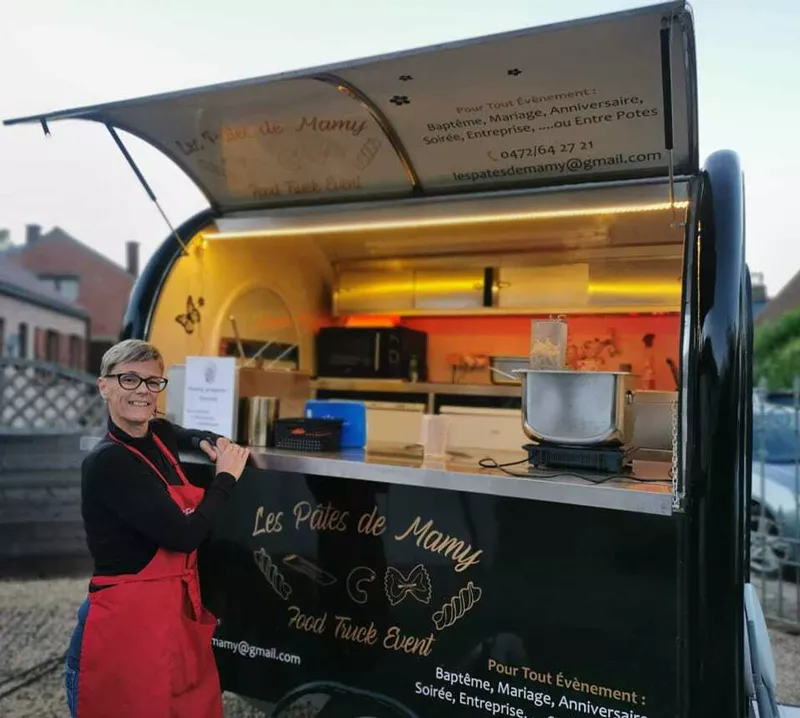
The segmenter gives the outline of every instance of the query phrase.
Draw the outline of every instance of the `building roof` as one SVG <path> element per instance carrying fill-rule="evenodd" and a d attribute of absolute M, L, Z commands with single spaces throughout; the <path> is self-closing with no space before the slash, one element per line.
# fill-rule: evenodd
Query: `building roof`
<path fill-rule="evenodd" d="M 755 324 L 763 324 L 775 322 L 788 312 L 800 307 L 800 271 L 778 292 L 778 294 L 768 302 L 758 314 L 755 320 Z"/>
<path fill-rule="evenodd" d="M 84 252 L 100 260 L 110 268 L 114 270 L 127 280 L 132 282 L 136 280 L 125 268 L 91 247 L 85 244 L 61 228 L 57 226 L 47 232 L 42 234 L 37 243 L 65 241 L 70 242 L 78 246 Z M 24 245 L 20 248 L 23 253 L 26 247 Z"/>
<path fill-rule="evenodd" d="M 65 299 L 57 292 L 41 281 L 33 274 L 0 254 L 0 294 L 13 297 L 23 301 L 56 311 L 62 314 L 82 319 L 88 319 L 89 315 L 87 311 L 78 305 Z"/>

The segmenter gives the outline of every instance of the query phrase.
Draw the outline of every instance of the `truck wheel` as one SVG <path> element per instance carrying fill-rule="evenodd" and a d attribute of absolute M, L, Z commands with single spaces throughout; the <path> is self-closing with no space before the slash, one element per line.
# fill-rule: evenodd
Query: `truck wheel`
<path fill-rule="evenodd" d="M 789 555 L 789 545 L 782 537 L 780 527 L 773 515 L 767 508 L 762 516 L 761 505 L 754 500 L 751 504 L 750 537 L 751 544 L 750 553 L 750 570 L 764 578 L 776 578 L 780 573 L 783 565 Z"/>

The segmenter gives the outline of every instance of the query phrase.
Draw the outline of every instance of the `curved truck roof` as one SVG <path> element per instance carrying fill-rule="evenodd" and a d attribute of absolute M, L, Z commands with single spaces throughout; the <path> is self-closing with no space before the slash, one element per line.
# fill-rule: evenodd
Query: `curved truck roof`
<path fill-rule="evenodd" d="M 627 180 L 692 175 L 698 171 L 696 71 L 692 14 L 686 2 L 680 1 L 542 27 L 521 30 L 317 68 L 10 120 L 5 123 L 39 122 L 48 133 L 50 122 L 66 119 L 88 119 L 106 125 L 119 143 L 119 129 L 144 139 L 174 161 L 203 192 L 216 216 L 267 208 L 428 196 L 612 180 Z"/>

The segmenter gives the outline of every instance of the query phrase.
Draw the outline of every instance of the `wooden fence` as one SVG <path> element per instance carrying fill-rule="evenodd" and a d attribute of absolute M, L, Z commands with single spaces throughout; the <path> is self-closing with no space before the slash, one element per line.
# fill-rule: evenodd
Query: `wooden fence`
<path fill-rule="evenodd" d="M 43 561 L 57 564 L 65 561 L 88 558 L 80 508 L 81 488 L 80 464 L 87 452 L 81 450 L 82 433 L 43 434 L 38 433 L 0 433 L 0 575 L 28 567 L 39 567 Z"/>
<path fill-rule="evenodd" d="M 96 427 L 104 425 L 106 420 L 106 407 L 99 394 L 95 378 L 90 375 L 53 364 L 38 361 L 9 358 L 0 358 L 0 433 L 55 432 L 67 432 Z"/>
<path fill-rule="evenodd" d="M 82 446 L 84 437 L 101 434 L 107 419 L 107 410 L 99 394 L 94 376 L 49 363 L 11 358 L 0 358 L 0 574 L 55 564 L 57 568 L 76 559 L 83 563 L 88 557 L 80 509 L 80 465 L 86 453 Z"/>

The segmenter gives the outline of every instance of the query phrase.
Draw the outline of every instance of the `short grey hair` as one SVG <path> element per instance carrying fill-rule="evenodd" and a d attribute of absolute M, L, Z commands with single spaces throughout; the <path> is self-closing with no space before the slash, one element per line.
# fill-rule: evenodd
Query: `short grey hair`
<path fill-rule="evenodd" d="M 162 355 L 155 346 L 145 341 L 134 339 L 129 339 L 118 343 L 105 352 L 102 358 L 100 376 L 109 376 L 120 364 L 150 361 L 158 361 L 163 373 L 164 363 Z"/>

